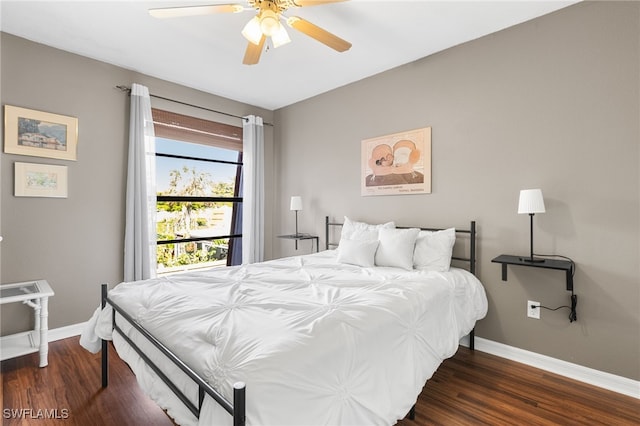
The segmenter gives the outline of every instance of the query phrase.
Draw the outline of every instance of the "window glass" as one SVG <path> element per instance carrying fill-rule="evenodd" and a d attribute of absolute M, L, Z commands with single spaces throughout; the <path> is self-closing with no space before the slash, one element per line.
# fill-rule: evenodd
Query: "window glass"
<path fill-rule="evenodd" d="M 204 182 L 214 183 L 230 187 L 231 193 L 224 192 L 231 197 L 234 193 L 236 176 L 238 167 L 238 152 L 230 150 L 165 139 L 157 137 L 156 142 L 156 154 L 167 154 L 185 157 L 220 160 L 220 162 L 214 162 L 190 159 L 160 156 L 156 157 L 157 191 L 159 195 L 170 195 L 176 192 L 185 193 L 184 195 L 208 195 L 216 193 L 211 191 L 197 194 L 189 193 L 195 190 L 184 187 L 192 183 L 196 176 Z"/>
<path fill-rule="evenodd" d="M 234 243 L 240 251 L 241 222 L 237 214 L 241 211 L 242 201 L 238 184 L 242 167 L 241 145 L 211 140 L 193 142 L 193 134 L 202 134 L 193 129 L 190 129 L 185 140 L 156 137 L 157 211 L 157 261 L 159 274 L 215 266 L 230 265 Z M 165 119 L 171 113 L 163 112 Z M 182 117 L 182 123 L 189 121 Z M 156 117 L 154 109 L 154 123 Z"/>

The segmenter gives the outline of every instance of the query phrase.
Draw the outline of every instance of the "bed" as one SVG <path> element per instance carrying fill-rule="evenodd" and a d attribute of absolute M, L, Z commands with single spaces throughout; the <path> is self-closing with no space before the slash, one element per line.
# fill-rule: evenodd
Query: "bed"
<path fill-rule="evenodd" d="M 317 424 L 366 425 L 389 425 L 411 413 L 422 388 L 443 360 L 456 353 L 460 339 L 469 333 L 472 348 L 474 323 L 486 315 L 487 301 L 483 287 L 475 276 L 475 223 L 471 221 L 469 230 L 400 228 L 391 223 L 373 225 L 346 219 L 339 224 L 326 220 L 326 251 L 247 265 L 172 275 L 150 280 L 119 284 L 107 293 L 106 285 L 102 286 L 103 309 L 96 310 L 80 340 L 89 351 L 103 350 L 103 387 L 108 384 L 107 341 L 111 339 L 120 357 L 129 364 L 143 390 L 180 425 L 312 425 Z M 457 241 L 466 255 L 456 256 L 452 244 Z M 338 227 L 339 244 L 330 243 Z M 466 263 L 466 269 L 452 265 L 457 263 Z"/>

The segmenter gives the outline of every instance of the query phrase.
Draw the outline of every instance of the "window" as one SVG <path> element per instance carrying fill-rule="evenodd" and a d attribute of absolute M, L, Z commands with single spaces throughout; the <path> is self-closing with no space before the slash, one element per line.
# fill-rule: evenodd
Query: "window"
<path fill-rule="evenodd" d="M 207 267 L 233 264 L 234 252 L 240 251 L 242 198 L 240 181 L 242 169 L 242 128 L 156 109 L 152 109 L 156 139 L 157 211 L 157 254 L 158 274 Z"/>

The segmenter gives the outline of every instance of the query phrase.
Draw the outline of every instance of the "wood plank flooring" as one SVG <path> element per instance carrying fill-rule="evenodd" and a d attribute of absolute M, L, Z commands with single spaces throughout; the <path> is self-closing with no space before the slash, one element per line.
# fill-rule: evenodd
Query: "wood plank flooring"
<path fill-rule="evenodd" d="M 426 386 L 418 401 L 416 420 L 400 420 L 399 426 L 454 425 L 640 425 L 640 400 L 605 390 L 481 352 L 472 352 L 462 346 L 454 357 L 445 361 Z M 88 425 L 173 426 L 172 422 L 156 404 L 143 394 L 128 366 L 110 350 L 110 383 L 108 388 L 100 389 L 100 356 L 91 354 L 80 347 L 77 337 L 51 343 L 49 349 L 49 367 L 37 368 L 38 356 L 34 354 L 1 362 L 2 386 L 0 393 L 3 409 L 2 424 L 7 426 Z M 23 409 L 21 418 L 12 415 L 11 410 Z M 46 420 L 46 415 L 58 417 Z"/>
<path fill-rule="evenodd" d="M 137 384 L 135 377 L 125 362 L 119 359 L 114 349 L 109 349 L 109 386 L 103 390 L 101 386 L 101 354 L 91 354 L 79 345 L 79 337 L 49 343 L 49 365 L 43 369 L 38 367 L 38 354 L 36 353 L 1 362 L 3 397 L 3 426 L 37 426 L 60 425 L 97 426 L 102 425 L 143 426 L 147 425 L 168 426 L 174 425 L 170 418 L 151 400 L 142 391 Z M 27 410 L 16 416 L 6 409 Z"/>
<path fill-rule="evenodd" d="M 455 356 L 445 361 L 427 383 L 417 402 L 417 413 L 415 421 L 403 420 L 397 425 L 406 426 L 443 425 L 597 425 L 640 425 L 640 400 L 613 392 L 479 351 L 472 351 L 461 347 Z"/>

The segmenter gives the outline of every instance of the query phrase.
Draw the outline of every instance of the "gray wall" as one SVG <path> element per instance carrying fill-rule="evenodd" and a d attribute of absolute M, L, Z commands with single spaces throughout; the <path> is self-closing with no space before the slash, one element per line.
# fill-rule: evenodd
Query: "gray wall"
<path fill-rule="evenodd" d="M 339 219 L 344 215 L 374 222 L 394 219 L 398 224 L 466 227 L 470 218 L 479 221 L 479 274 L 488 292 L 489 314 L 477 325 L 477 336 L 636 380 L 640 379 L 640 344 L 639 199 L 640 4 L 635 2 L 607 3 L 586 2 L 454 48 L 276 111 L 276 157 L 278 209 L 276 232 L 291 232 L 294 218 L 287 208 L 290 195 L 301 195 L 305 206 L 299 217 L 301 231 L 323 234 L 324 215 Z M 428 126 L 432 126 L 432 195 L 360 197 L 360 146 L 363 139 Z M 508 282 L 501 281 L 499 265 L 490 262 L 497 254 L 527 254 L 529 249 L 529 216 L 516 214 L 519 189 L 542 188 L 548 212 L 535 216 L 535 252 L 567 255 L 576 261 L 575 291 L 578 296 L 578 323 L 569 324 L 568 310 L 542 311 L 541 320 L 527 319 L 525 309 L 528 298 L 552 307 L 570 303 L 562 272 L 510 266 Z M 274 253 L 278 256 L 308 251 L 306 244 L 296 252 L 289 241 L 277 241 Z"/>
<path fill-rule="evenodd" d="M 123 277 L 124 192 L 126 177 L 129 97 L 114 87 L 118 85 L 144 84 L 154 94 L 237 115 L 256 114 L 273 123 L 273 112 L 260 109 L 183 87 L 110 65 L 34 43 L 8 34 L 2 34 L 1 103 L 78 117 L 79 123 L 78 159 L 74 162 L 35 157 L 2 154 L 1 169 L 1 213 L 0 234 L 4 236 L 0 262 L 0 282 L 7 283 L 46 278 L 56 293 L 50 301 L 49 326 L 53 328 L 84 322 L 99 304 L 99 283 L 117 284 Z M 13 197 L 13 165 L 15 161 L 68 165 L 69 194 L 67 199 Z M 32 315 L 30 309 L 18 304 L 2 305 L 1 318 L 3 335 L 25 330 L 32 326 Z M 154 106 L 240 126 L 242 121 L 151 98 Z M 265 126 L 266 181 L 273 182 L 273 127 Z M 267 241 L 270 241 L 272 210 L 271 185 L 267 185 Z M 266 255 L 271 257 L 271 248 L 266 246 Z"/>
<path fill-rule="evenodd" d="M 137 82 L 148 86 L 153 93 L 240 115 L 255 113 L 277 124 L 275 131 L 267 126 L 267 258 L 307 252 L 307 243 L 294 250 L 291 242 L 269 238 L 275 234 L 293 232 L 293 215 L 287 208 L 290 195 L 303 195 L 304 209 L 300 214 L 300 230 L 323 235 L 324 215 L 374 221 L 394 219 L 400 224 L 465 227 L 471 218 L 479 221 L 479 273 L 488 293 L 490 312 L 476 329 L 481 337 L 633 379 L 640 380 L 640 226 L 640 122 L 640 5 L 636 3 L 603 3 L 587 2 L 437 54 L 272 113 L 13 37 L 2 33 L 0 102 L 78 117 L 80 125 L 78 162 L 71 162 L 2 154 L 0 211 L 2 242 L 0 281 L 5 283 L 46 277 L 57 292 L 51 301 L 50 326 L 54 328 L 86 321 L 97 304 L 98 283 L 121 281 L 128 99 L 113 86 Z M 361 197 L 359 188 L 360 140 L 423 126 L 433 126 L 432 195 Z M 515 214 L 519 189 L 542 187 L 548 212 L 535 217 L 536 251 L 568 255 L 577 262 L 578 323 L 569 324 L 566 310 L 542 313 L 542 320 L 526 319 L 525 300 L 534 299 L 552 307 L 569 302 L 561 272 L 510 267 L 508 282 L 500 281 L 500 267 L 489 260 L 501 253 L 523 254 L 528 252 L 528 217 Z M 13 163 L 19 161 L 69 165 L 69 199 L 13 198 Z M 4 305 L 1 312 L 2 334 L 25 330 L 31 325 L 30 312 L 22 306 Z"/>

